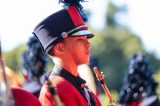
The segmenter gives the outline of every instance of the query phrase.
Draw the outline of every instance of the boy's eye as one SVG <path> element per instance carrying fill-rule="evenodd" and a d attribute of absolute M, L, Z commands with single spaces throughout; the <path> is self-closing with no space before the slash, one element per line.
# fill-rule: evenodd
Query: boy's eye
<path fill-rule="evenodd" d="M 84 41 L 86 40 L 82 38 L 80 38 L 76 40 L 80 41 Z"/>

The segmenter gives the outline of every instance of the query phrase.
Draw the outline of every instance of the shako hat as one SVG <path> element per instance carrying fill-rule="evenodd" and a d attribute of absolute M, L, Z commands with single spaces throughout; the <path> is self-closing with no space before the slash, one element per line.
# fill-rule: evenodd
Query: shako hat
<path fill-rule="evenodd" d="M 93 35 L 89 30 L 88 32 L 88 28 L 86 25 L 84 21 L 84 18 L 86 18 L 83 11 L 82 12 L 82 7 L 79 2 L 84 0 L 60 0 L 61 3 L 64 3 L 64 6 L 65 8 L 53 14 L 52 14 L 39 23 L 35 28 L 33 32 L 33 33 L 38 40 L 44 52 L 48 53 L 52 47 L 61 41 L 68 36 L 87 36 L 87 38 L 89 38 L 93 37 Z"/>

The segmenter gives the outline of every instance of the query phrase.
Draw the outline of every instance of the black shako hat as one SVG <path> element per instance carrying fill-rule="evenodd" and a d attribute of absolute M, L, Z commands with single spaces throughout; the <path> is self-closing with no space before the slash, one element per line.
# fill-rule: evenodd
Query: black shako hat
<path fill-rule="evenodd" d="M 76 7 L 77 6 L 70 6 L 68 7 L 63 9 L 49 16 L 39 23 L 35 28 L 33 32 L 34 36 L 35 35 L 39 42 L 44 52 L 48 53 L 52 47 L 61 41 L 68 36 L 87 36 L 87 38 L 90 38 L 94 36 L 91 32 L 88 31 L 88 28 L 85 23 L 78 11 Z"/>

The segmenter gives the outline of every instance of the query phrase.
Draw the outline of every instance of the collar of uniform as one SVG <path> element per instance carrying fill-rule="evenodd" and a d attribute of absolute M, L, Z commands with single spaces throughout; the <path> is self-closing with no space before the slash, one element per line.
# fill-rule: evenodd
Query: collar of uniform
<path fill-rule="evenodd" d="M 51 74 L 52 75 L 56 75 L 60 76 L 64 78 L 71 83 L 78 89 L 81 89 L 82 88 L 82 84 L 83 86 L 86 82 L 86 81 L 78 76 L 75 76 L 70 73 L 61 67 L 57 65 L 56 64 Z"/>
<path fill-rule="evenodd" d="M 62 77 L 71 83 L 82 95 L 87 102 L 87 99 L 85 95 L 84 89 L 82 88 L 86 87 L 85 84 L 87 82 L 78 76 L 77 77 L 73 75 L 61 67 L 57 65 L 56 64 L 51 74 L 49 75 L 57 75 Z M 89 92 L 89 95 L 91 100 L 90 101 L 92 106 L 95 106 L 95 103 L 93 95 Z"/>

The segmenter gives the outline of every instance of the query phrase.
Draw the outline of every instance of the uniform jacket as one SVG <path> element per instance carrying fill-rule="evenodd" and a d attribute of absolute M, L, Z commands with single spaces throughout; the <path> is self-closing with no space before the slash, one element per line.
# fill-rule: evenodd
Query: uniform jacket
<path fill-rule="evenodd" d="M 74 85 L 67 80 L 61 76 L 57 75 L 56 76 L 55 74 L 50 76 L 50 80 L 52 84 L 56 89 L 58 95 L 60 99 L 64 106 L 88 106 L 88 104 L 86 99 Z M 42 88 L 41 90 L 39 99 L 42 105 L 43 106 L 54 106 L 56 105 L 51 93 L 48 90 L 48 85 L 45 83 Z M 93 94 L 94 93 L 90 91 L 90 95 L 91 93 L 93 100 L 94 98 L 94 103 L 92 103 L 92 106 L 101 106 L 101 104 L 97 97 Z M 74 78 L 72 79 L 70 79 L 74 82 L 76 79 Z M 80 82 L 76 82 L 76 84 L 78 83 Z M 55 71 L 56 70 L 52 71 L 55 72 Z M 67 76 L 66 73 L 65 75 Z"/>
<path fill-rule="evenodd" d="M 38 99 L 33 95 L 27 91 L 17 87 L 12 87 L 13 97 L 14 95 L 15 101 L 15 106 L 41 106 L 41 105 Z"/>

